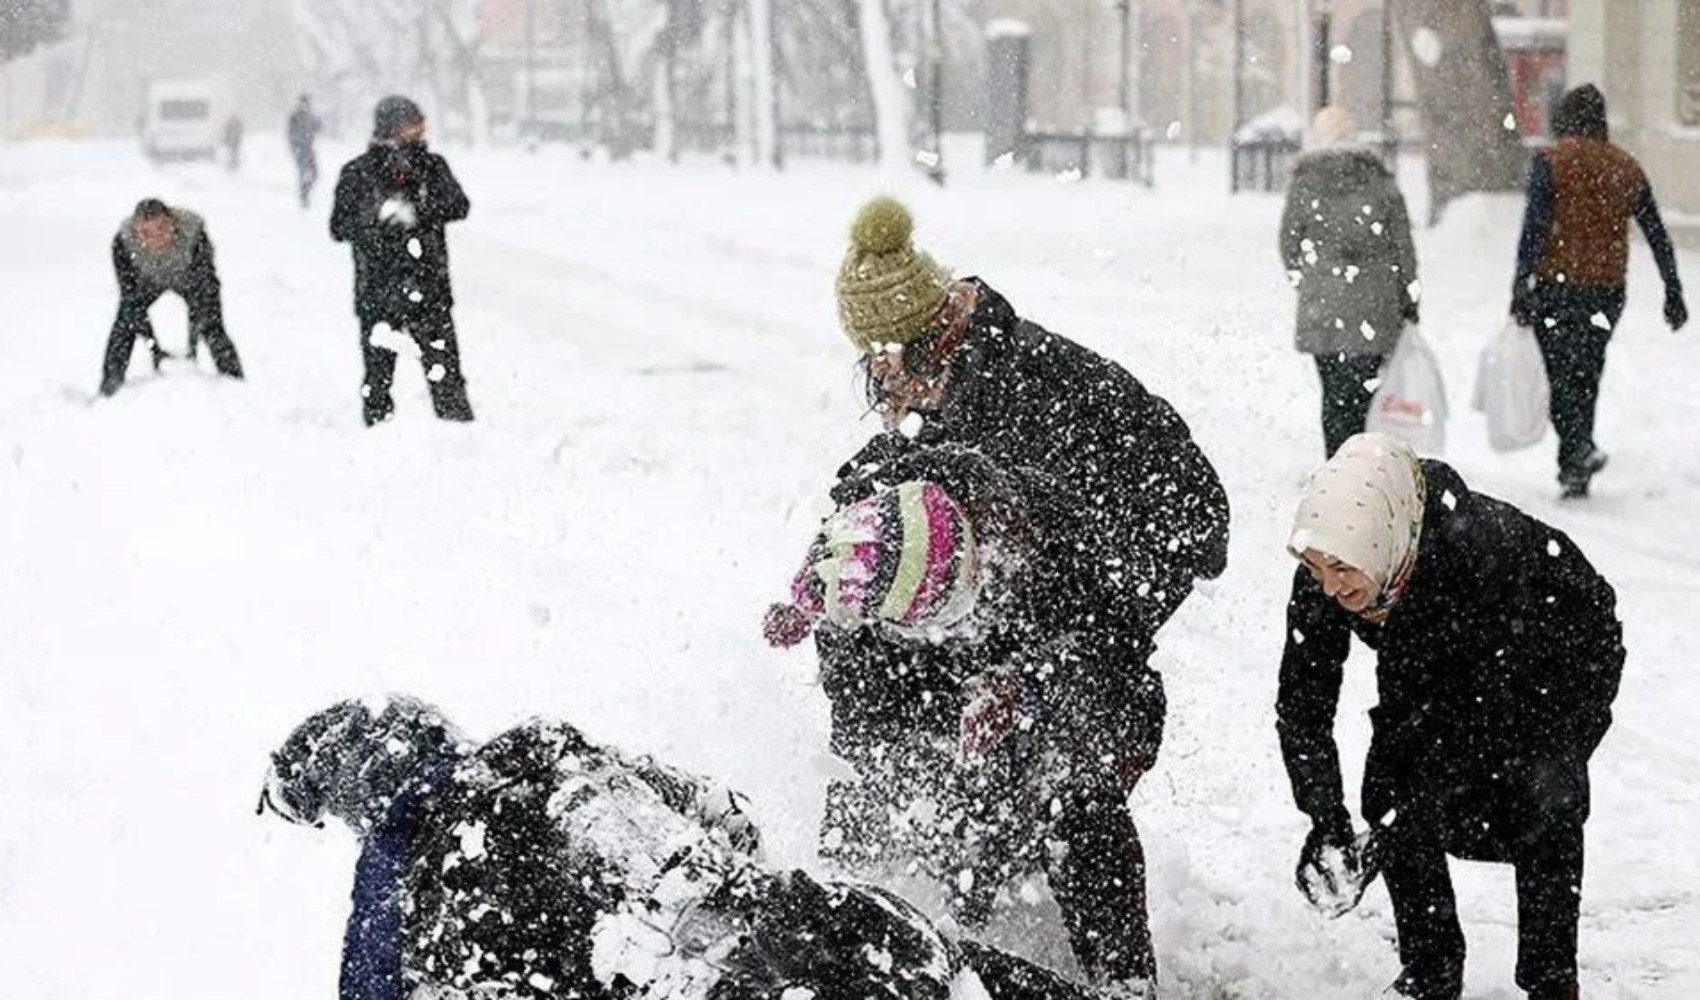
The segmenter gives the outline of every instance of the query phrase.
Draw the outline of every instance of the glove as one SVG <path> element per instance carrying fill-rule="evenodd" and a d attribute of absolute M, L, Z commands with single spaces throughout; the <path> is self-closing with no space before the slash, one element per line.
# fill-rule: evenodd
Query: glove
<path fill-rule="evenodd" d="M 1534 327 L 1535 319 L 1532 304 L 1529 299 L 1528 292 L 1521 281 L 1514 289 L 1510 309 L 1510 314 L 1516 324 L 1521 327 L 1530 328 Z"/>
<path fill-rule="evenodd" d="M 1416 301 L 1406 298 L 1401 305 L 1401 318 L 1409 325 L 1420 325 L 1420 308 Z"/>
<path fill-rule="evenodd" d="M 1686 324 L 1688 319 L 1688 312 L 1680 287 L 1667 287 L 1664 308 L 1664 316 L 1667 323 L 1674 332 L 1681 330 Z"/>
<path fill-rule="evenodd" d="M 1306 838 L 1295 874 L 1295 883 L 1310 904 L 1329 918 L 1337 918 L 1355 907 L 1380 870 L 1375 841 L 1377 832 L 1373 829 L 1354 839 L 1349 817 L 1342 809 L 1339 814 L 1316 821 Z"/>
<path fill-rule="evenodd" d="M 763 627 L 763 636 L 770 646 L 777 648 L 791 648 L 798 644 L 812 631 L 814 619 L 801 609 L 792 604 L 773 603 L 764 616 Z"/>
<path fill-rule="evenodd" d="M 959 743 L 962 758 L 969 763 L 980 763 L 1014 729 L 1024 716 L 1021 709 L 1022 683 L 1018 675 L 1002 670 L 990 670 L 971 678 L 963 687 L 968 698 L 959 720 Z"/>

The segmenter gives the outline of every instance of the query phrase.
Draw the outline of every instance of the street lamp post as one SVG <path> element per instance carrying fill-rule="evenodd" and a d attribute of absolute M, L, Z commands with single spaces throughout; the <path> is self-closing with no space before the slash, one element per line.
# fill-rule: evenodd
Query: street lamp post
<path fill-rule="evenodd" d="M 1332 14 L 1332 0 L 1316 0 L 1317 16 L 1313 55 L 1316 74 L 1315 111 L 1332 103 L 1331 86 Z"/>

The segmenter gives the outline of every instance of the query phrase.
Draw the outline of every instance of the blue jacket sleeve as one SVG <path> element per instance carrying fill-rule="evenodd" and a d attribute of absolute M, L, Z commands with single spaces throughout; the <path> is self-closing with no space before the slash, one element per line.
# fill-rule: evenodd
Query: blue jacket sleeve
<path fill-rule="evenodd" d="M 1531 165 L 1524 221 L 1519 242 L 1513 293 L 1514 298 L 1527 291 L 1529 278 L 1535 273 L 1545 248 L 1552 221 L 1552 173 L 1549 159 L 1544 155 L 1536 154 Z"/>
<path fill-rule="evenodd" d="M 1680 293 L 1682 286 L 1678 271 L 1674 247 L 1664 224 L 1650 184 L 1644 181 L 1635 211 L 1635 218 L 1653 253 L 1662 278 L 1667 290 Z"/>

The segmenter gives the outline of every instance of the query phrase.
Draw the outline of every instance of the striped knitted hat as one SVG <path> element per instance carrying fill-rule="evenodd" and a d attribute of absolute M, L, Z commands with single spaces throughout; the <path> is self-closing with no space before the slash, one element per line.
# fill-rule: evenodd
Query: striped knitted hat
<path fill-rule="evenodd" d="M 972 529 L 961 507 L 936 483 L 912 480 L 851 505 L 829 518 L 793 588 L 793 602 L 804 611 L 822 615 L 844 629 L 878 622 L 905 628 L 945 627 L 962 620 L 972 609 L 979 585 L 980 565 Z"/>

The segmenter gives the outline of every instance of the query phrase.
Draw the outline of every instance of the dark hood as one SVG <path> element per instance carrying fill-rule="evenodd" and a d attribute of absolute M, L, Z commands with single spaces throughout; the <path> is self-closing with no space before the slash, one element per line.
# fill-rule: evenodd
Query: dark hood
<path fill-rule="evenodd" d="M 424 778 L 445 761 L 462 755 L 464 742 L 457 730 L 433 707 L 407 696 L 391 696 L 370 701 L 346 700 L 319 711 L 300 724 L 272 755 L 260 803 L 292 822 L 319 825 L 327 815 L 339 818 L 363 837 L 383 820 L 395 798 L 414 781 Z"/>
<path fill-rule="evenodd" d="M 1592 84 L 1583 84 L 1564 94 L 1553 114 L 1552 127 L 1556 138 L 1581 138 L 1609 141 L 1609 130 L 1606 101 L 1602 92 Z"/>

